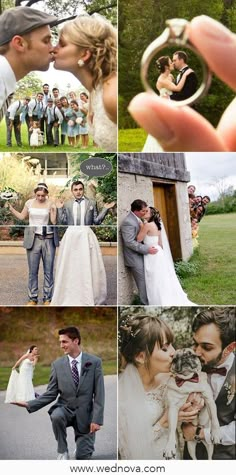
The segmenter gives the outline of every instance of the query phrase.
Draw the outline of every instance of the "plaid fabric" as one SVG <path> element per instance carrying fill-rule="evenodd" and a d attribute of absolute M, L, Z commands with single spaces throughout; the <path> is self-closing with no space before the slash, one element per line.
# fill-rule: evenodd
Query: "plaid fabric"
<path fill-rule="evenodd" d="M 77 365 L 77 360 L 72 360 L 72 376 L 76 386 L 78 386 L 79 382 L 79 375 Z"/>

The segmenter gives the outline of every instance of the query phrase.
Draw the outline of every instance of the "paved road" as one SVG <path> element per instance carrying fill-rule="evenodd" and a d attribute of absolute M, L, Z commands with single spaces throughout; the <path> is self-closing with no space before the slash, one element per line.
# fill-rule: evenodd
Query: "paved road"
<path fill-rule="evenodd" d="M 57 450 L 56 443 L 52 429 L 50 419 L 47 413 L 49 406 L 45 407 L 36 413 L 30 414 L 23 408 L 8 404 L 4 404 L 5 392 L 0 392 L 0 415 L 1 419 L 0 432 L 0 460 L 52 460 L 57 458 Z M 101 460 L 112 460 L 117 458 L 117 380 L 116 376 L 106 376 L 105 381 L 106 397 L 104 426 L 97 434 L 94 454 L 92 459 Z M 72 428 L 68 428 L 68 436 L 69 450 L 72 460 L 75 447 Z M 46 386 L 38 386 L 35 391 L 42 393 L 46 388 Z"/>
<path fill-rule="evenodd" d="M 27 301 L 27 292 L 28 268 L 26 255 L 21 255 L 11 253 L 13 254 L 4 255 L 0 254 L 0 305 L 7 306 L 25 305 Z M 103 256 L 104 263 L 107 277 L 107 281 L 108 295 L 106 305 L 116 305 L 117 301 L 117 277 L 116 256 Z M 42 289 L 42 282 L 43 278 L 42 265 L 40 266 L 39 281 L 39 289 Z M 43 296 L 39 295 L 39 299 Z"/>

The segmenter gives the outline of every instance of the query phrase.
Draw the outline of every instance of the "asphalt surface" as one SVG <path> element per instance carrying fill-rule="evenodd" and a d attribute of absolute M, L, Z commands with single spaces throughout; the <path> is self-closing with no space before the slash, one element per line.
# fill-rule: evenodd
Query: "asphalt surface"
<path fill-rule="evenodd" d="M 0 254 L 0 303 L 4 306 L 17 306 L 26 305 L 28 299 L 27 296 L 28 268 L 26 254 L 13 254 Z M 107 298 L 106 305 L 117 305 L 117 269 L 116 256 L 103 256 L 104 263 L 107 277 Z M 39 289 L 42 290 L 43 274 L 41 262 L 39 276 Z M 39 291 L 39 303 L 42 302 L 42 293 Z"/>
<path fill-rule="evenodd" d="M 47 412 L 50 406 L 47 406 L 34 413 L 30 414 L 23 408 L 9 404 L 4 404 L 5 392 L 0 391 L 0 411 L 1 415 L 0 436 L 0 460 L 55 460 L 57 457 L 57 447 L 51 425 L 50 418 Z M 105 386 L 106 396 L 104 425 L 101 430 L 97 432 L 95 446 L 95 451 L 92 458 L 94 460 L 112 460 L 117 459 L 117 376 L 105 376 Z M 70 459 L 74 459 L 74 453 L 75 447 L 73 429 L 68 427 L 68 443 Z M 35 388 L 36 392 L 42 394 L 45 390 L 47 386 L 40 386 Z"/>

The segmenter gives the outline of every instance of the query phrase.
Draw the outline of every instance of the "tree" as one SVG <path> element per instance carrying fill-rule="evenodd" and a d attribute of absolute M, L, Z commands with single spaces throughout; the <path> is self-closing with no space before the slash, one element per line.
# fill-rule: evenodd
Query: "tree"
<path fill-rule="evenodd" d="M 14 95 L 14 99 L 23 98 L 21 97 L 36 95 L 37 93 L 42 91 L 42 82 L 34 72 L 32 72 L 25 76 L 24 78 L 17 82 L 17 86 L 16 91 Z"/>

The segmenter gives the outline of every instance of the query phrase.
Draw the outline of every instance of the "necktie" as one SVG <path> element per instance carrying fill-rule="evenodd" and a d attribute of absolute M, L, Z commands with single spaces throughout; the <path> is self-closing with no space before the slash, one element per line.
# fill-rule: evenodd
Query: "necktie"
<path fill-rule="evenodd" d="M 76 199 L 75 201 L 79 204 L 84 200 L 83 196 L 82 198 Z"/>
<path fill-rule="evenodd" d="M 195 373 L 192 378 L 187 379 L 183 379 L 177 376 L 175 377 L 175 381 L 177 386 L 180 387 L 186 382 L 188 381 L 196 383 L 200 382 L 199 381 L 199 377 L 197 373 Z"/>
<path fill-rule="evenodd" d="M 72 360 L 72 375 L 74 382 L 76 386 L 77 387 L 79 383 L 79 375 L 77 365 L 77 360 Z"/>
<path fill-rule="evenodd" d="M 48 124 L 52 123 L 51 122 L 51 111 L 49 107 L 48 108 L 47 112 L 48 114 Z"/>
<path fill-rule="evenodd" d="M 222 367 L 218 368 L 205 368 L 205 372 L 208 374 L 220 374 L 218 375 L 226 376 L 227 372 L 227 369 L 225 367 Z"/>
<path fill-rule="evenodd" d="M 42 226 L 42 233 L 43 237 L 46 237 L 47 233 L 47 226 Z"/>
<path fill-rule="evenodd" d="M 6 113 L 10 103 L 11 102 L 7 100 L 9 99 L 7 98 L 0 109 L 0 123 Z"/>

